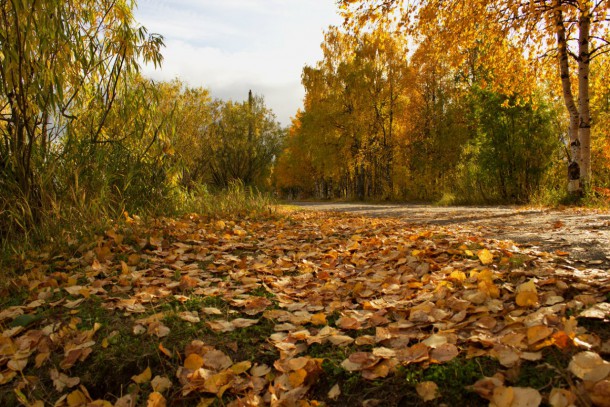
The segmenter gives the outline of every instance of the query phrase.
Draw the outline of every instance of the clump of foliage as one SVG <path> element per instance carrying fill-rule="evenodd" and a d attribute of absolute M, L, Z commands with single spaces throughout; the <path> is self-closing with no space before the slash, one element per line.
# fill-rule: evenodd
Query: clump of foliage
<path fill-rule="evenodd" d="M 267 189 L 274 159 L 282 142 L 284 131 L 260 96 L 251 96 L 243 103 L 214 100 L 207 89 L 190 87 L 179 81 L 156 83 L 139 75 L 140 63 L 161 64 L 163 37 L 150 34 L 134 21 L 131 1 L 88 0 L 81 2 L 36 3 L 30 7 L 21 2 L 4 2 L 0 8 L 0 106 L 0 239 L 5 249 L 14 249 L 23 243 L 67 239 L 66 234 L 88 233 L 128 214 L 166 214 L 194 208 L 210 213 L 216 211 L 211 194 L 233 185 L 218 201 L 259 211 L 270 201 L 256 191 Z"/>

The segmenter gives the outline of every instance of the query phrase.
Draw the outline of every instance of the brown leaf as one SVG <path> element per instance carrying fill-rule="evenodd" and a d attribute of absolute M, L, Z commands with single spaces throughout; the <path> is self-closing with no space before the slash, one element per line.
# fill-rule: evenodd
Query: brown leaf
<path fill-rule="evenodd" d="M 80 382 L 80 378 L 76 377 L 70 377 L 64 374 L 59 372 L 55 369 L 50 369 L 50 376 L 57 391 L 61 393 L 66 388 L 71 388 L 77 386 Z"/>
<path fill-rule="evenodd" d="M 261 377 L 266 375 L 271 372 L 271 368 L 268 366 L 264 364 L 260 365 L 257 365 L 251 368 L 250 373 L 253 376 L 257 377 Z"/>
<path fill-rule="evenodd" d="M 584 352 L 581 352 L 573 356 L 571 361 L 568 367 L 571 372 L 579 378 L 588 381 L 596 382 L 607 378 L 610 373 L 610 363 L 602 359 L 597 353 L 588 351 Z"/>
<path fill-rule="evenodd" d="M 165 376 L 156 376 L 152 379 L 151 384 L 153 391 L 160 393 L 164 393 L 164 392 L 172 387 L 172 382 Z"/>
<path fill-rule="evenodd" d="M 213 349 L 203 355 L 203 366 L 210 369 L 218 371 L 226 369 L 233 365 L 232 359 L 221 351 Z M 192 355 L 188 356 L 191 357 Z"/>
<path fill-rule="evenodd" d="M 430 361 L 433 363 L 444 363 L 448 362 L 452 360 L 458 356 L 459 352 L 458 348 L 454 344 L 446 343 L 434 349 L 430 353 Z"/>

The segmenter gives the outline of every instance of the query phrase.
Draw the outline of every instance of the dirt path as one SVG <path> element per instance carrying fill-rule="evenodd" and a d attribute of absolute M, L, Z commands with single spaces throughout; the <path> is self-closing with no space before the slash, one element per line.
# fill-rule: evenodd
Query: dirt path
<path fill-rule="evenodd" d="M 503 206 L 485 207 L 441 207 L 426 205 L 409 205 L 387 204 L 379 205 L 356 203 L 320 203 L 298 202 L 294 204 L 305 209 L 325 211 L 337 211 L 361 214 L 365 216 L 403 218 L 404 222 L 410 224 L 443 226 L 466 233 L 475 232 L 483 237 L 500 240 L 511 240 L 523 247 L 529 247 L 533 250 L 552 252 L 559 251 L 569 252 L 569 256 L 565 258 L 566 265 L 581 268 L 583 267 L 610 270 L 610 213 L 606 211 L 596 211 L 581 209 L 567 209 L 561 210 L 524 208 Z"/>

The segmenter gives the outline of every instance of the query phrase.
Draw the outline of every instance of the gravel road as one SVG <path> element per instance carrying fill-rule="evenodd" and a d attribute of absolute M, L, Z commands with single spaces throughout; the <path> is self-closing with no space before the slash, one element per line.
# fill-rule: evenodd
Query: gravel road
<path fill-rule="evenodd" d="M 501 240 L 511 240 L 523 247 L 528 247 L 534 250 L 550 252 L 563 251 L 571 253 L 565 260 L 567 264 L 576 267 L 589 267 L 610 271 L 610 212 L 596 210 L 568 208 L 564 209 L 548 209 L 502 206 L 466 206 L 444 207 L 418 204 L 410 205 L 386 204 L 293 202 L 292 204 L 307 210 L 347 212 L 364 216 L 401 218 L 406 224 L 438 226 L 446 227 L 459 232 L 470 233 L 475 232 L 485 238 Z"/>

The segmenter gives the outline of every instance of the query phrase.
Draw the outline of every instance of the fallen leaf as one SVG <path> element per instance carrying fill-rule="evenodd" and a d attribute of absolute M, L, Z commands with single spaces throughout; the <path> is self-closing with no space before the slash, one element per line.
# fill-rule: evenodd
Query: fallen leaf
<path fill-rule="evenodd" d="M 164 393 L 164 392 L 172 387 L 172 382 L 165 376 L 156 376 L 152 379 L 151 384 L 153 391 L 160 393 Z"/>
<path fill-rule="evenodd" d="M 575 404 L 577 399 L 576 395 L 569 390 L 557 388 L 553 388 L 549 396 L 549 404 L 553 407 L 569 407 Z"/>
<path fill-rule="evenodd" d="M 599 354 L 588 351 L 581 352 L 573 356 L 568 368 L 571 372 L 579 378 L 588 381 L 596 382 L 605 379 L 610 373 L 610 363 L 602 359 Z"/>
<path fill-rule="evenodd" d="M 533 281 L 529 281 L 518 286 L 516 292 L 516 302 L 518 306 L 525 307 L 535 307 L 538 303 L 538 295 L 535 283 Z"/>
<path fill-rule="evenodd" d="M 149 407 L 166 407 L 166 400 L 161 393 L 155 391 L 149 395 L 146 406 Z"/>
<path fill-rule="evenodd" d="M 335 384 L 330 390 L 327 395 L 328 398 L 332 400 L 336 400 L 341 394 L 341 390 L 338 384 Z"/>
<path fill-rule="evenodd" d="M 493 263 L 493 259 L 494 257 L 492 253 L 487 249 L 483 249 L 477 252 L 477 256 L 483 265 L 489 265 Z"/>
<path fill-rule="evenodd" d="M 77 386 L 80 382 L 80 378 L 76 377 L 70 377 L 63 373 L 58 372 L 56 369 L 50 369 L 50 376 L 53 381 L 54 386 L 57 391 L 61 393 L 66 388 L 71 388 Z"/>
<path fill-rule="evenodd" d="M 440 395 L 438 386 L 435 382 L 431 381 L 424 381 L 426 382 L 421 382 L 416 385 L 416 390 L 418 394 L 425 402 L 433 400 L 439 397 Z"/>
<path fill-rule="evenodd" d="M 184 368 L 192 370 L 196 370 L 202 367 L 204 363 L 204 362 L 203 358 L 199 355 L 195 353 L 191 354 L 185 359 L 184 364 Z"/>
<path fill-rule="evenodd" d="M 150 367 L 147 367 L 143 372 L 138 375 L 132 376 L 131 380 L 138 384 L 141 384 L 146 383 L 150 381 L 152 377 L 152 373 Z"/>

